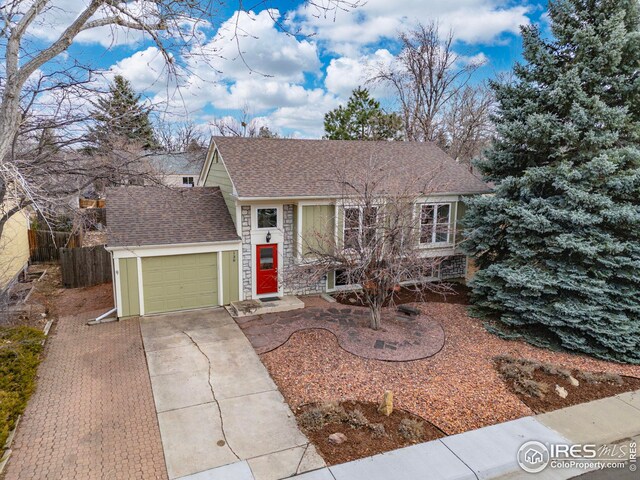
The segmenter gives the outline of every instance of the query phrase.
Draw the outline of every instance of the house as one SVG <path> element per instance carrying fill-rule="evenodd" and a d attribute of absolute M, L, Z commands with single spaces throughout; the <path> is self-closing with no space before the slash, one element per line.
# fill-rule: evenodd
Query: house
<path fill-rule="evenodd" d="M 3 228 L 0 238 L 0 297 L 18 278 L 27 268 L 30 256 L 28 235 L 29 225 L 29 215 L 27 210 L 22 210 L 15 213 L 8 218 Z M 10 210 L 6 203 L 0 206 L 0 217 L 4 217 L 5 212 L 9 212 Z"/>
<path fill-rule="evenodd" d="M 172 187 L 194 187 L 202 167 L 204 152 L 201 154 L 194 152 L 181 152 L 159 153 L 151 154 L 147 158 L 152 170 L 162 184 Z"/>
<path fill-rule="evenodd" d="M 458 247 L 458 223 L 464 212 L 463 197 L 489 192 L 488 186 L 431 143 L 275 139 L 214 137 L 197 180 L 197 187 L 190 189 L 169 189 L 161 187 L 126 187 L 109 189 L 107 195 L 107 215 L 109 226 L 108 248 L 113 254 L 116 303 L 119 317 L 226 304 L 233 301 L 337 291 L 351 286 L 341 284 L 340 277 L 333 272 L 312 285 L 282 282 L 282 272 L 305 257 L 305 238 L 322 228 L 341 239 L 349 226 L 344 218 L 357 219 L 361 224 L 363 215 L 342 199 L 340 190 L 332 180 L 336 166 L 358 172 L 374 156 L 391 159 L 395 176 L 401 183 L 425 175 L 430 176 L 429 191 L 419 198 L 417 207 L 423 216 L 432 215 L 446 230 L 421 234 L 425 256 L 443 257 L 438 270 L 431 273 L 434 280 L 464 278 L 468 261 Z"/>

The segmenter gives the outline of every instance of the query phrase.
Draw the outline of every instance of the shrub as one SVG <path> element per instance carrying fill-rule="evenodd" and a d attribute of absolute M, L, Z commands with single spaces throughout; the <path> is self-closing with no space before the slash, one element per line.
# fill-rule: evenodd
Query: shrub
<path fill-rule="evenodd" d="M 565 368 L 559 367 L 555 365 L 547 363 L 540 364 L 540 369 L 544 372 L 550 375 L 555 375 L 563 377 L 565 379 L 569 379 L 570 376 L 572 376 L 571 371 Z"/>
<path fill-rule="evenodd" d="M 325 417 L 323 413 L 319 407 L 311 407 L 303 412 L 298 418 L 300 426 L 308 430 L 312 431 L 321 429 L 327 423 Z"/>
<path fill-rule="evenodd" d="M 348 417 L 347 422 L 351 427 L 356 428 L 368 426 L 369 422 L 361 410 L 355 409 L 348 413 Z"/>
<path fill-rule="evenodd" d="M 622 385 L 624 382 L 621 376 L 616 374 L 601 372 L 596 373 L 586 372 L 578 372 L 578 377 L 583 380 L 590 384 L 603 383 L 613 383 L 617 385 Z"/>
<path fill-rule="evenodd" d="M 386 431 L 384 425 L 380 423 L 372 423 L 374 424 L 369 424 L 369 428 L 370 428 L 372 432 L 372 436 L 375 438 L 381 438 L 385 436 L 386 436 Z"/>
<path fill-rule="evenodd" d="M 339 403 L 335 402 L 326 402 L 319 407 L 327 423 L 338 423 L 342 422 L 347 421 L 349 417 L 346 411 Z"/>
<path fill-rule="evenodd" d="M 41 331 L 30 327 L 21 326 L 17 327 L 0 327 L 0 447 L 3 446 L 18 417 L 24 410 L 28 400 L 35 388 L 35 379 L 42 349 L 42 341 L 45 335 Z"/>
<path fill-rule="evenodd" d="M 424 436 L 424 423 L 415 419 L 406 418 L 401 421 L 398 430 L 400 435 L 407 441 L 416 442 L 421 440 Z"/>
<path fill-rule="evenodd" d="M 546 383 L 538 382 L 532 379 L 523 379 L 523 380 L 514 384 L 515 390 L 519 393 L 534 397 L 540 398 L 540 399 L 544 398 L 546 394 L 549 390 L 549 387 Z"/>

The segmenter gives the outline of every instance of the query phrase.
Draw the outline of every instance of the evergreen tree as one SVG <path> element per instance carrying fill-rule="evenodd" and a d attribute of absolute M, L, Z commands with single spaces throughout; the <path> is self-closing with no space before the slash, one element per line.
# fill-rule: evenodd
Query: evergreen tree
<path fill-rule="evenodd" d="M 606 359 L 640 364 L 640 43 L 638 0 L 557 0 L 549 8 L 553 38 L 547 41 L 535 26 L 523 27 L 523 55 L 526 63 L 516 65 L 514 82 L 493 84 L 499 104 L 497 119 L 498 139 L 479 165 L 487 180 L 495 182 L 495 195 L 472 199 L 466 219 L 468 253 L 474 256 L 480 269 L 472 283 L 475 314 L 493 320 L 486 325 L 501 335 L 520 337 L 532 343 L 582 352 Z"/>
<path fill-rule="evenodd" d="M 324 120 L 325 138 L 336 140 L 396 140 L 402 138 L 402 121 L 396 113 L 387 114 L 382 110 L 378 101 L 370 97 L 368 90 L 359 87 L 352 92 L 345 108 L 341 106 L 327 113 Z"/>
<path fill-rule="evenodd" d="M 94 148 L 103 147 L 109 147 L 114 139 L 126 139 L 139 143 L 142 148 L 148 149 L 157 148 L 158 144 L 149 116 L 150 111 L 141 104 L 140 100 L 141 96 L 134 91 L 129 81 L 120 75 L 116 75 L 113 82 L 110 86 L 108 95 L 99 99 L 95 102 L 96 108 L 91 114 L 96 125 L 91 129 L 91 142 Z"/>

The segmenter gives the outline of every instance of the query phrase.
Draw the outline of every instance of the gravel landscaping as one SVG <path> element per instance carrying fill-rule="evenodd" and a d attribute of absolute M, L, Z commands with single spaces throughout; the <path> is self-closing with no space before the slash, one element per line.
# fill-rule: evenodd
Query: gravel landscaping
<path fill-rule="evenodd" d="M 591 372 L 607 372 L 640 378 L 640 366 L 625 365 L 602 361 L 583 356 L 540 349 L 519 341 L 506 341 L 486 332 L 481 322 L 468 316 L 464 304 L 430 303 L 422 306 L 426 315 L 439 322 L 445 330 L 446 341 L 442 350 L 434 356 L 426 359 L 406 362 L 389 362 L 362 358 L 342 350 L 332 332 L 321 330 L 305 330 L 294 333 L 285 344 L 275 350 L 262 354 L 261 358 L 288 402 L 294 409 L 305 403 L 354 400 L 368 402 L 378 402 L 385 390 L 394 391 L 395 406 L 420 416 L 449 435 L 530 415 L 535 413 L 514 394 L 496 371 L 494 357 L 501 355 L 552 363 L 563 367 Z M 305 300 L 305 304 L 317 306 L 323 304 L 314 299 Z"/>

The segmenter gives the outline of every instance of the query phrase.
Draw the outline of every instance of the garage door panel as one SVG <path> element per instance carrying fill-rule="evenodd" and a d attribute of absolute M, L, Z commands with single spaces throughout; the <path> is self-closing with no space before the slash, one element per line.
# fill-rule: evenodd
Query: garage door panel
<path fill-rule="evenodd" d="M 154 257 L 147 257 L 142 259 L 145 313 L 156 313 L 194 308 L 198 308 L 218 305 L 218 286 L 217 253 L 207 253 Z"/>

